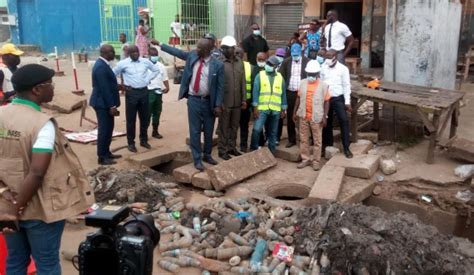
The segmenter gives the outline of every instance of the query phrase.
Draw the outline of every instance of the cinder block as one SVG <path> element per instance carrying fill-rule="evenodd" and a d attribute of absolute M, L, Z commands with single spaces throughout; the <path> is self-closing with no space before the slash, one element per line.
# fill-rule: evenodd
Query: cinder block
<path fill-rule="evenodd" d="M 333 166 L 329 165 L 325 165 L 320 171 L 316 180 L 312 188 L 308 197 L 312 200 L 318 202 L 333 201 L 337 200 L 340 191 L 342 186 L 345 170 L 345 168 L 341 167 Z"/>
<path fill-rule="evenodd" d="M 164 163 L 172 161 L 175 157 L 176 155 L 176 151 L 163 151 L 163 149 L 156 149 L 158 150 L 153 150 L 138 154 L 133 155 L 129 157 L 129 160 L 137 164 L 138 164 L 150 167 L 156 166 Z"/>
<path fill-rule="evenodd" d="M 352 178 L 348 180 L 345 180 L 342 186 L 338 199 L 339 202 L 348 203 L 359 203 L 371 196 L 376 184 L 375 182 L 361 179 Z"/>
<path fill-rule="evenodd" d="M 180 183 L 185 183 L 189 184 L 192 183 L 192 179 L 195 174 L 200 173 L 198 172 L 200 171 L 195 168 L 193 163 L 191 163 L 177 168 L 173 170 L 173 176 L 176 181 Z"/>
<path fill-rule="evenodd" d="M 359 139 L 356 143 L 352 143 L 350 144 L 350 148 L 351 152 L 355 155 L 358 155 L 367 154 L 369 150 L 373 149 L 373 145 L 372 141 L 363 139 Z"/>
<path fill-rule="evenodd" d="M 192 185 L 199 188 L 206 190 L 212 190 L 214 189 L 211 183 L 209 176 L 206 172 L 202 172 L 195 174 L 192 178 Z"/>
<path fill-rule="evenodd" d="M 374 155 L 354 155 L 354 157 L 350 159 L 346 158 L 344 155 L 340 154 L 335 156 L 327 162 L 326 166 L 327 165 L 337 166 L 346 168 L 345 171 L 346 175 L 354 177 L 368 179 L 372 177 L 377 170 L 379 166 L 379 162 L 380 156 Z"/>
<path fill-rule="evenodd" d="M 218 163 L 219 164 L 208 169 L 207 172 L 211 180 L 213 187 L 218 191 L 223 190 L 237 183 L 268 169 L 276 165 L 277 161 L 268 148 L 265 147 L 258 150 L 235 157 L 227 161 Z"/>
<path fill-rule="evenodd" d="M 298 145 L 295 145 L 289 148 L 286 148 L 285 144 L 280 144 L 276 149 L 275 153 L 275 157 L 288 161 L 293 162 L 297 162 L 301 161 L 301 157 L 299 147 Z"/>
<path fill-rule="evenodd" d="M 460 138 L 456 138 L 450 145 L 448 149 L 448 153 L 450 157 L 468 162 L 469 163 L 474 163 L 474 141 L 471 141 L 466 139 Z"/>

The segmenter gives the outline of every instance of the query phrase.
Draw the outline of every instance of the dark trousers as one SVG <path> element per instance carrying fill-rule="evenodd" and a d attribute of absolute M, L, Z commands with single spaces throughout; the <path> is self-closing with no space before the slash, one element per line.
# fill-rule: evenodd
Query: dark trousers
<path fill-rule="evenodd" d="M 223 112 L 219 118 L 218 127 L 218 148 L 219 154 L 225 154 L 230 152 L 236 150 L 237 133 L 240 122 L 241 108 L 239 107 L 232 108 L 225 108 Z"/>
<path fill-rule="evenodd" d="M 202 152 L 204 152 L 204 156 L 210 156 L 212 151 L 212 142 L 215 119 L 210 103 L 209 98 L 203 98 L 195 96 L 189 96 L 187 103 L 188 107 L 188 119 L 190 139 L 190 145 L 194 162 L 194 164 L 201 163 L 202 157 Z M 201 150 L 201 129 L 204 133 L 204 148 Z"/>
<path fill-rule="evenodd" d="M 107 158 L 111 155 L 110 149 L 110 145 L 111 145 L 114 127 L 114 116 L 111 115 L 108 109 L 95 108 L 98 124 L 98 131 L 97 150 L 97 154 L 98 158 L 102 159 Z"/>
<path fill-rule="evenodd" d="M 126 116 L 127 140 L 129 145 L 135 144 L 136 128 L 136 124 L 137 112 L 140 122 L 140 141 L 145 142 L 148 140 L 147 135 L 147 129 L 149 122 L 149 96 L 148 91 L 145 87 L 145 89 L 134 89 L 127 91 L 126 96 Z"/>
<path fill-rule="evenodd" d="M 349 129 L 349 122 L 347 114 L 345 110 L 345 105 L 344 96 L 343 95 L 336 97 L 332 97 L 330 100 L 330 106 L 328 114 L 327 125 L 323 130 L 323 146 L 333 146 L 333 124 L 334 112 L 339 122 L 341 132 L 342 143 L 344 149 L 348 149 L 350 144 Z"/>
<path fill-rule="evenodd" d="M 240 145 L 241 149 L 249 147 L 248 146 L 248 145 L 249 125 L 252 112 L 250 106 L 246 109 L 241 111 L 240 122 Z"/>
<path fill-rule="evenodd" d="M 287 112 L 287 124 L 288 142 L 296 144 L 296 126 L 292 118 L 292 115 L 294 111 L 297 96 L 297 92 L 288 90 L 286 94 L 287 96 L 288 107 Z M 283 125 L 283 123 L 280 124 Z"/>

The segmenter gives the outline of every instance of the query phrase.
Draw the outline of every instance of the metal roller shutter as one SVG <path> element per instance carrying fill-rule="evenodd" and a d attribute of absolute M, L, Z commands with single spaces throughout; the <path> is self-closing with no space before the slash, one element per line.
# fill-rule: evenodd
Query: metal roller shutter
<path fill-rule="evenodd" d="M 264 9 L 264 32 L 265 36 L 269 43 L 276 46 L 285 45 L 293 33 L 297 31 L 297 25 L 303 22 L 303 4 L 265 4 Z"/>

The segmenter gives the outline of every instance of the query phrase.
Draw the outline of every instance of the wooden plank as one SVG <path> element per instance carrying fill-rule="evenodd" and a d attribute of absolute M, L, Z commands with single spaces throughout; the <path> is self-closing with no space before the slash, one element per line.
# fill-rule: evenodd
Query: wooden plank
<path fill-rule="evenodd" d="M 362 87 L 362 88 L 358 90 L 353 92 L 352 95 L 359 98 L 366 97 L 370 100 L 376 99 L 383 100 L 394 103 L 400 103 L 403 105 L 416 106 L 420 106 L 429 109 L 433 109 L 433 110 L 446 108 L 450 107 L 451 104 L 440 102 L 434 102 L 430 100 L 422 99 L 396 93 L 392 93 L 375 90 L 370 89 Z"/>
<path fill-rule="evenodd" d="M 367 93 L 352 92 L 351 96 L 358 98 L 365 97 L 366 97 L 371 101 L 376 101 L 383 104 L 391 105 L 402 108 L 407 109 L 416 110 L 416 108 L 421 108 L 424 112 L 428 113 L 432 113 L 440 110 L 445 108 L 440 108 L 431 106 L 417 105 L 415 101 L 415 103 L 405 102 L 400 102 L 391 100 L 391 98 L 387 99 L 386 97 L 374 96 L 366 94 Z"/>
<path fill-rule="evenodd" d="M 434 151 L 436 146 L 437 138 L 437 130 L 436 130 L 432 132 L 431 131 L 429 146 L 428 145 L 428 150 L 426 162 L 429 164 L 433 164 L 434 162 Z M 439 113 L 435 113 L 433 119 L 433 125 L 435 129 L 437 129 L 439 125 L 440 114 Z"/>
<path fill-rule="evenodd" d="M 455 108 L 452 114 L 451 120 L 450 133 L 449 137 L 450 139 L 456 136 L 457 128 L 459 120 L 459 111 L 460 105 L 459 101 L 455 104 Z"/>
<path fill-rule="evenodd" d="M 454 90 L 445 89 L 437 88 L 422 86 L 407 84 L 388 81 L 381 81 L 379 87 L 383 89 L 386 89 L 398 91 L 403 91 L 424 92 L 429 92 L 427 93 L 433 94 L 432 90 L 439 90 L 437 91 L 442 92 L 438 94 L 445 94 L 453 96 L 454 95 L 458 96 L 460 95 L 464 96 L 465 92 Z"/>
<path fill-rule="evenodd" d="M 416 109 L 416 110 L 423 122 L 425 126 L 430 132 L 431 133 L 435 131 L 436 130 L 433 124 L 432 123 L 423 111 L 419 108 Z"/>
<path fill-rule="evenodd" d="M 447 122 L 451 119 L 453 111 L 455 110 L 455 105 L 452 105 L 450 109 L 444 112 L 445 117 L 443 119 L 442 125 L 438 132 L 438 140 L 439 142 L 439 138 L 442 137 L 443 134 L 447 125 Z"/>

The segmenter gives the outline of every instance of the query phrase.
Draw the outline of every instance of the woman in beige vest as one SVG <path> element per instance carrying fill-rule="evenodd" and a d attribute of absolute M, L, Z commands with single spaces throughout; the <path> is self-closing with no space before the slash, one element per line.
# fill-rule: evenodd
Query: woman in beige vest
<path fill-rule="evenodd" d="M 321 168 L 320 160 L 321 156 L 322 130 L 326 123 L 330 96 L 327 84 L 322 81 L 319 76 L 321 68 L 319 62 L 315 60 L 310 60 L 305 69 L 307 73 L 307 78 L 301 81 L 295 105 L 293 119 L 296 124 L 299 119 L 300 153 L 303 160 L 298 164 L 297 168 L 301 169 L 307 166 L 311 165 L 311 160 L 309 142 L 311 134 L 313 138 L 313 154 L 312 165 L 315 172 Z"/>

